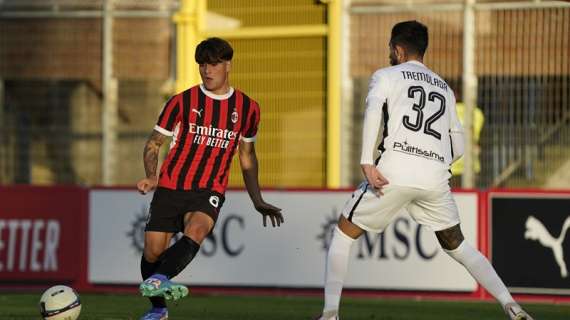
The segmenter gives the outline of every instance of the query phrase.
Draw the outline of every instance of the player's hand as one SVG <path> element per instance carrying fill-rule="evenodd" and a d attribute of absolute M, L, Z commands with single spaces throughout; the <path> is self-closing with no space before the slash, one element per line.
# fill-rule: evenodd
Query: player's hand
<path fill-rule="evenodd" d="M 263 218 L 263 226 L 266 227 L 267 225 L 267 216 L 271 221 L 273 227 L 282 225 L 280 223 L 284 223 L 284 219 L 280 209 L 270 204 L 266 203 L 263 201 L 255 205 L 255 209 L 262 214 Z"/>
<path fill-rule="evenodd" d="M 383 195 L 382 188 L 390 182 L 379 172 L 379 171 L 375 165 L 367 164 L 362 164 L 361 166 L 364 174 L 369 184 L 375 191 L 376 195 Z"/>
<path fill-rule="evenodd" d="M 149 192 L 154 190 L 157 186 L 158 182 L 156 178 L 142 178 L 137 184 L 137 188 L 139 192 L 140 193 L 144 195 L 145 194 Z"/>

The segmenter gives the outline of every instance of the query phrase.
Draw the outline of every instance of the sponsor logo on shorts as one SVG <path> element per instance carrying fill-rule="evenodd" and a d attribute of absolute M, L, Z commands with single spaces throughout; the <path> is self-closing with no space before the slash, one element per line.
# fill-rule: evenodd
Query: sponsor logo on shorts
<path fill-rule="evenodd" d="M 218 208 L 219 202 L 219 197 L 217 196 L 212 196 L 209 198 L 209 202 L 213 207 Z"/>

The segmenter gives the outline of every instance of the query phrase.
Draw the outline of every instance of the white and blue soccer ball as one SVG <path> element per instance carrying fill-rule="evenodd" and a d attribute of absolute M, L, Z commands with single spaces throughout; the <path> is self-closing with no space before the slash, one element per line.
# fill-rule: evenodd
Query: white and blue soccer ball
<path fill-rule="evenodd" d="M 42 317 L 46 320 L 76 320 L 79 316 L 81 309 L 81 303 L 78 294 L 70 287 L 62 285 L 56 285 L 48 289 L 42 294 L 39 305 Z"/>

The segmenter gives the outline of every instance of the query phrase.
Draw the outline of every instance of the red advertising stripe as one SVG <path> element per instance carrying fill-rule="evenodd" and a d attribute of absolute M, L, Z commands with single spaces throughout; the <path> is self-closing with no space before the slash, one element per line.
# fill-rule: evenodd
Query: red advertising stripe
<path fill-rule="evenodd" d="M 87 210 L 86 201 L 87 191 L 80 188 L 66 187 L 0 187 L 0 281 L 5 283 L 16 282 L 21 283 L 41 281 L 74 281 L 81 277 L 81 272 L 86 268 L 86 257 L 85 252 L 87 237 L 87 229 L 86 220 Z"/>

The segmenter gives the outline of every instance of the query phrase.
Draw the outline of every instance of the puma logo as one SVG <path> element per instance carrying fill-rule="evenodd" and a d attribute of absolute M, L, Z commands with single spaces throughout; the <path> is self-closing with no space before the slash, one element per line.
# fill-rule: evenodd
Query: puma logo
<path fill-rule="evenodd" d="M 201 117 L 201 112 L 202 114 L 203 109 L 198 109 L 200 110 L 192 108 L 191 111 L 197 114 L 198 114 L 199 117 Z"/>
<path fill-rule="evenodd" d="M 541 222 L 533 216 L 529 216 L 525 223 L 526 231 L 524 235 L 525 239 L 535 240 L 545 247 L 550 248 L 553 252 L 555 260 L 560 269 L 561 276 L 565 279 L 568 275 L 566 264 L 564 258 L 563 244 L 567 231 L 570 227 L 570 216 L 567 217 L 562 227 L 560 235 L 558 238 L 554 238 Z"/>

